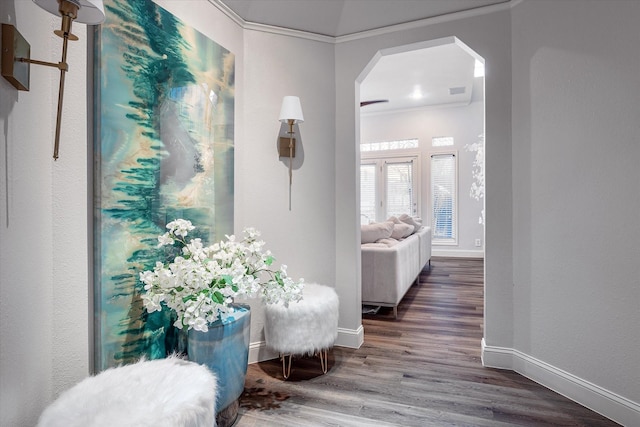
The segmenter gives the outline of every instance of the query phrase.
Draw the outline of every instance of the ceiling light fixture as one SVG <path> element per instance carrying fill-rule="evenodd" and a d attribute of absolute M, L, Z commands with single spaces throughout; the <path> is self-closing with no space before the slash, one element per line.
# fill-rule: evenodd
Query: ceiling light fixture
<path fill-rule="evenodd" d="M 411 98 L 418 100 L 423 99 L 425 95 L 424 94 L 420 85 L 415 85 L 413 91 L 411 95 Z"/>
<path fill-rule="evenodd" d="M 62 17 L 61 29 L 53 32 L 63 39 L 62 54 L 61 61 L 57 63 L 35 60 L 30 58 L 30 45 L 17 30 L 14 25 L 2 23 L 1 73 L 17 90 L 29 91 L 30 64 L 49 66 L 60 70 L 60 77 L 55 137 L 53 159 L 58 159 L 61 120 L 65 77 L 65 73 L 69 70 L 66 61 L 68 40 L 75 41 L 79 38 L 70 32 L 73 21 L 92 25 L 102 23 L 105 17 L 103 4 L 102 0 L 33 0 L 38 6 L 55 15 Z"/>

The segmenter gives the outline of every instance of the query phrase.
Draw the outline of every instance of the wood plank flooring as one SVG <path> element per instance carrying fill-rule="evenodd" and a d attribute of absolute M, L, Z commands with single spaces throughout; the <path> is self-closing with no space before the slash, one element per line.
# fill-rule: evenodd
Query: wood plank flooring
<path fill-rule="evenodd" d="M 483 261 L 474 259 L 433 258 L 431 266 L 421 272 L 421 284 L 412 287 L 399 306 L 398 319 L 394 320 L 390 309 L 383 309 L 376 315 L 364 316 L 365 343 L 359 350 L 335 347 L 329 354 L 329 372 L 322 376 L 319 358 L 303 357 L 294 360 L 290 379 L 283 381 L 280 360 L 273 360 L 250 365 L 248 371 L 236 426 L 544 426 L 617 426 L 613 422 L 513 372 L 481 367 L 480 342 L 482 337 L 483 301 Z"/>

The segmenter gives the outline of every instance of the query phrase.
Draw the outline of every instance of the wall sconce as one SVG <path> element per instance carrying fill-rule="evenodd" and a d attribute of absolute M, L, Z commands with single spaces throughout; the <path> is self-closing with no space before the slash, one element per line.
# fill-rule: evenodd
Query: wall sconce
<path fill-rule="evenodd" d="M 13 25 L 2 23 L 1 73 L 17 90 L 29 91 L 30 64 L 42 65 L 56 68 L 60 70 L 60 77 L 55 138 L 53 158 L 58 158 L 61 119 L 65 77 L 65 73 L 69 70 L 66 61 L 68 40 L 76 41 L 78 37 L 71 33 L 71 27 L 74 20 L 78 22 L 93 25 L 102 23 L 105 19 L 104 8 L 102 0 L 33 0 L 38 6 L 55 15 L 62 17 L 61 29 L 53 32 L 63 38 L 62 57 L 61 61 L 57 63 L 35 60 L 30 58 L 30 45 L 16 29 Z"/>
<path fill-rule="evenodd" d="M 289 157 L 289 210 L 291 210 L 291 197 L 292 175 L 292 160 L 295 155 L 295 149 L 294 126 L 295 123 L 302 123 L 304 120 L 299 97 L 295 96 L 285 96 L 283 99 L 279 119 L 280 122 L 288 124 L 288 130 L 289 138 L 280 138 L 279 143 L 279 157 Z"/>

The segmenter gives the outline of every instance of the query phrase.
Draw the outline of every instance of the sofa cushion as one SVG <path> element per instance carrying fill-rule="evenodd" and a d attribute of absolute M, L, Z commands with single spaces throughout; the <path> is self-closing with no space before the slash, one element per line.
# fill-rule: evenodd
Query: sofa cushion
<path fill-rule="evenodd" d="M 387 238 L 391 237 L 393 231 L 393 227 L 394 223 L 389 221 L 384 222 L 361 225 L 361 243 L 373 243 L 381 239 Z"/>
<path fill-rule="evenodd" d="M 387 239 L 382 239 L 382 241 L 380 241 L 373 243 L 364 243 L 361 245 L 361 249 L 372 248 L 388 248 L 389 245 L 388 245 L 382 242 Z"/>
<path fill-rule="evenodd" d="M 382 245 L 387 248 L 391 247 L 398 243 L 398 240 L 394 238 L 390 237 L 391 238 L 385 238 L 378 240 L 379 241 L 375 244 L 379 244 Z"/>

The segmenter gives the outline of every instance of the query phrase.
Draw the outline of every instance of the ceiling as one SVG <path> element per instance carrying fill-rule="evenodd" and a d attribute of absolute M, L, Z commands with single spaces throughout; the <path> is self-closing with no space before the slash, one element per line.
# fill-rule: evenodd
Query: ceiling
<path fill-rule="evenodd" d="M 386 27 L 507 2 L 511 0 L 216 0 L 225 5 L 246 22 L 286 28 L 332 37 L 341 37 L 371 30 L 378 30 Z M 474 59 L 458 45 L 452 44 L 402 53 L 382 57 L 361 84 L 361 101 L 388 99 L 389 102 L 363 106 L 363 113 L 384 111 L 444 104 L 461 105 L 483 96 L 481 79 L 474 78 Z M 423 98 L 411 97 L 419 93 L 423 94 Z"/>
<path fill-rule="evenodd" d="M 338 37 L 439 16 L 478 8 L 490 5 L 509 2 L 509 0 L 218 0 L 247 22 L 256 23 L 292 29 L 328 36 Z"/>
<path fill-rule="evenodd" d="M 471 101 L 483 100 L 483 79 L 474 77 L 475 59 L 464 49 L 453 43 L 416 50 L 381 57 L 360 86 L 360 101 L 388 100 L 388 102 L 363 106 L 361 110 L 363 114 L 385 111 L 402 110 L 432 106 L 457 106 L 468 105 Z"/>

